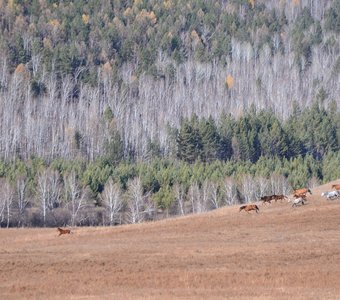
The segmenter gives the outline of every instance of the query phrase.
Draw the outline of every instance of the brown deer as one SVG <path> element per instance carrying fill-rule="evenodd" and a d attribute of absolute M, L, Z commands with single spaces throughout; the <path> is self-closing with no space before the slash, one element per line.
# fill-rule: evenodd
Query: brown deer
<path fill-rule="evenodd" d="M 57 236 L 59 236 L 63 234 L 70 234 L 71 232 L 71 230 L 69 229 L 63 229 L 58 227 L 57 229 L 59 233 L 59 235 Z"/>
<path fill-rule="evenodd" d="M 339 190 L 340 190 L 340 184 L 334 184 L 333 186 L 332 184 L 332 189 Z"/>
<path fill-rule="evenodd" d="M 271 203 L 271 200 L 273 200 L 273 197 L 271 196 L 263 196 L 259 199 L 262 201 L 262 204 Z"/>
<path fill-rule="evenodd" d="M 311 190 L 308 188 L 300 188 L 302 189 L 297 189 L 293 191 L 293 196 L 296 198 L 298 198 L 302 196 L 307 196 L 305 195 L 309 192 L 311 194 L 312 194 Z"/>
<path fill-rule="evenodd" d="M 276 203 L 278 200 L 284 201 L 282 200 L 287 199 L 288 199 L 288 197 L 282 194 L 278 195 L 273 195 L 273 197 Z"/>
<path fill-rule="evenodd" d="M 247 212 L 248 214 L 249 212 L 249 211 L 253 210 L 257 211 L 255 212 L 258 213 L 259 209 L 257 205 L 253 204 L 247 204 L 249 205 L 244 205 L 240 207 L 239 212 L 243 210 Z"/>

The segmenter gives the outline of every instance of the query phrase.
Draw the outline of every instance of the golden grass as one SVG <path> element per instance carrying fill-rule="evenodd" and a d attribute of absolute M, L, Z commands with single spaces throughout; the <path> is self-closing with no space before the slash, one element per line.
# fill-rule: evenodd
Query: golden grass
<path fill-rule="evenodd" d="M 260 205 L 260 213 L 238 212 L 238 206 L 224 208 L 205 214 L 165 220 L 151 223 L 108 228 L 73 228 L 74 234 L 59 236 L 56 229 L 0 229 L 0 299 L 338 299 L 340 292 L 340 234 L 339 230 L 340 210 L 340 200 L 330 201 L 320 198 L 321 191 L 330 190 L 330 184 L 313 189 L 307 205 L 295 208 L 286 202 Z"/>

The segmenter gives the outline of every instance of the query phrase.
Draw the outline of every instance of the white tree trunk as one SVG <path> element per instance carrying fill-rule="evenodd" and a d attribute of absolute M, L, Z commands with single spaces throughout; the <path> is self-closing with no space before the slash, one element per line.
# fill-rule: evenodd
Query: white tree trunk
<path fill-rule="evenodd" d="M 112 178 L 109 178 L 104 187 L 104 189 L 102 193 L 101 192 L 101 197 L 103 201 L 108 212 L 110 223 L 110 225 L 114 225 L 118 214 L 121 210 L 123 206 L 122 192 L 118 184 L 114 184 Z"/>

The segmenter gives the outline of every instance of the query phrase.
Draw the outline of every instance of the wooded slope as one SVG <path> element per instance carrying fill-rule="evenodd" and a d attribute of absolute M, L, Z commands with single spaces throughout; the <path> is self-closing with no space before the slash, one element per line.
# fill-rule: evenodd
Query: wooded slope
<path fill-rule="evenodd" d="M 339 56 L 340 4 L 335 0 L 315 1 L 303 0 L 281 1 L 234 0 L 230 1 L 100 1 L 96 0 L 84 1 L 11 1 L 0 1 L 0 49 L 2 54 L 0 60 L 0 154 L 7 159 L 35 155 L 48 159 L 59 157 L 69 158 L 82 157 L 92 160 L 103 154 L 106 144 L 113 139 L 118 140 L 125 156 L 144 159 L 150 155 L 150 143 L 157 144 L 164 155 L 171 153 L 172 142 L 169 136 L 168 126 L 178 128 L 183 117 L 190 117 L 195 113 L 199 118 L 212 116 L 216 121 L 223 111 L 239 117 L 252 103 L 258 109 L 271 109 L 278 117 L 287 118 L 292 111 L 294 101 L 304 107 L 319 99 L 324 107 L 339 102 Z M 105 112 L 111 116 L 109 124 L 105 119 Z"/>

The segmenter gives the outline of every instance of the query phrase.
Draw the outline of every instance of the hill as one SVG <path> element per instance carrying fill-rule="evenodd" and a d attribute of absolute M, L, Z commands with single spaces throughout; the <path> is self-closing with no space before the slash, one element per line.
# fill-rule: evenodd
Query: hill
<path fill-rule="evenodd" d="M 179 128 L 182 120 L 195 114 L 200 118 L 211 116 L 216 122 L 223 111 L 238 117 L 253 105 L 258 109 L 270 109 L 280 118 L 287 119 L 293 111 L 296 103 L 308 108 L 316 99 L 333 111 L 334 104 L 339 104 L 339 77 L 340 63 L 339 54 L 340 10 L 339 0 L 316 1 L 302 0 L 283 1 L 263 0 L 199 1 L 195 0 L 143 1 L 97 1 L 15 1 L 0 1 L 0 134 L 0 157 L 12 159 L 19 157 L 27 159 L 33 155 L 47 159 L 62 157 L 67 159 L 81 157 L 91 161 L 102 155 L 115 153 L 115 160 L 132 157 L 144 160 L 155 146 L 163 155 L 171 152 L 173 144 L 168 127 Z"/>
<path fill-rule="evenodd" d="M 74 234 L 57 237 L 56 229 L 12 229 L 0 231 L 1 244 L 0 249 L 0 297 L 4 299 L 63 299 L 67 298 L 84 299 L 169 299 L 173 298 L 188 299 L 300 299 L 336 299 L 340 292 L 338 281 L 340 273 L 340 242 L 338 228 L 338 221 L 340 217 L 340 200 L 328 201 L 320 196 L 323 191 L 330 190 L 331 182 L 313 189 L 306 205 L 294 208 L 286 202 L 260 206 L 260 214 L 238 213 L 238 206 L 226 207 L 209 213 L 165 220 L 157 222 L 108 228 L 74 228 Z"/>

